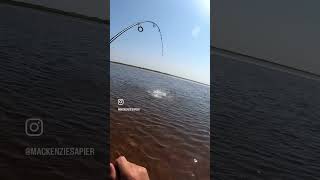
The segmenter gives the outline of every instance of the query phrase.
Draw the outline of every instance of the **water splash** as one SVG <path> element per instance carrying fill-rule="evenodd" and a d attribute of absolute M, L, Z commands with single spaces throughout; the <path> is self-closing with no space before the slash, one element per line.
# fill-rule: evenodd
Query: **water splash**
<path fill-rule="evenodd" d="M 150 95 L 154 96 L 153 97 L 161 99 L 162 98 L 167 97 L 167 93 L 159 89 L 154 89 L 156 90 L 148 91 Z"/>
<path fill-rule="evenodd" d="M 199 161 L 195 158 L 193 159 L 194 163 L 197 163 Z"/>
<path fill-rule="evenodd" d="M 191 174 L 192 177 L 196 179 L 198 179 L 197 174 L 196 176 L 197 167 L 198 159 L 194 158 L 193 159 L 193 172 Z"/>

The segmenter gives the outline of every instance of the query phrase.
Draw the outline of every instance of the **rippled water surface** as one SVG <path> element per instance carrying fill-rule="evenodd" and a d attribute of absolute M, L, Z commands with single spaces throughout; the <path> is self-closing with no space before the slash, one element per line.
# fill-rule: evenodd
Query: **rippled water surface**
<path fill-rule="evenodd" d="M 209 86 L 203 85 L 158 73 L 124 65 L 111 63 L 111 119 L 110 130 L 111 128 L 111 160 L 115 160 L 118 155 L 124 155 L 130 160 L 147 168 L 152 179 L 166 180 L 175 179 L 182 179 L 187 180 L 200 179 L 209 180 L 210 148 L 210 114 L 209 107 L 210 101 Z M 121 112 L 116 109 L 119 107 L 141 108 L 140 112 Z M 117 99 L 124 99 L 124 105 L 118 105 Z"/>
<path fill-rule="evenodd" d="M 106 118 L 107 110 L 107 95 L 106 88 L 108 84 L 105 77 L 107 73 L 106 53 L 108 48 L 104 44 L 107 38 L 107 28 L 103 25 L 84 21 L 77 19 L 20 7 L 11 6 L 0 3 L 0 137 L 0 179 L 7 180 L 35 179 L 58 180 L 76 180 L 106 179 L 107 169 L 107 151 L 106 147 L 108 122 Z M 25 147 L 88 147 L 95 148 L 95 156 L 82 156 L 78 157 L 72 156 L 25 156 Z M 44 124 L 44 131 L 41 137 L 28 137 L 25 133 L 25 120 L 31 117 L 40 117 Z"/>
<path fill-rule="evenodd" d="M 213 138 L 211 139 L 213 146 L 214 180 L 237 179 L 256 179 L 285 180 L 320 179 L 320 82 L 284 72 L 269 69 L 252 64 L 238 61 L 218 55 L 213 55 L 214 90 L 213 99 L 214 108 L 213 121 Z"/>

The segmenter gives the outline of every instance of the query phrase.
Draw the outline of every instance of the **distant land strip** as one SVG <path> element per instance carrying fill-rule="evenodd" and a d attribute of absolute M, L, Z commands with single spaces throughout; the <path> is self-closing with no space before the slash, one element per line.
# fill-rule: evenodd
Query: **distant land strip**
<path fill-rule="evenodd" d="M 68 12 L 57 9 L 46 7 L 41 5 L 37 5 L 18 1 L 8 0 L 0 0 L 0 3 L 4 3 L 16 6 L 20 6 L 22 7 L 34 9 L 46 12 L 48 12 L 63 15 L 72 17 L 82 19 L 89 21 L 91 21 L 103 24 L 110 24 L 109 20 L 106 20 L 95 17 L 92 17 L 76 13 L 72 12 Z"/>
<path fill-rule="evenodd" d="M 193 82 L 199 84 L 206 86 L 211 86 L 209 85 L 204 83 L 189 79 L 185 78 L 170 74 L 162 72 L 159 71 L 146 68 L 132 65 L 119 62 L 113 61 L 110 60 L 111 63 L 123 65 L 136 68 L 145 70 L 158 73 L 169 76 L 184 80 Z"/>
<path fill-rule="evenodd" d="M 302 70 L 292 67 L 277 63 L 268 61 L 268 60 L 263 59 L 235 52 L 211 46 L 211 54 L 214 54 L 229 58 L 233 60 L 236 60 L 254 64 L 257 65 L 275 70 L 277 70 L 288 73 L 304 77 L 309 79 L 320 80 L 320 75 L 310 72 Z M 211 62 L 215 60 L 211 59 Z"/>

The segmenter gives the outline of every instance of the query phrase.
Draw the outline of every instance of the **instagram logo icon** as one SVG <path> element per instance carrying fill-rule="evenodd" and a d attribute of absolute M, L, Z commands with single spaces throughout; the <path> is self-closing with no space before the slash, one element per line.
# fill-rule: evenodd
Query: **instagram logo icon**
<path fill-rule="evenodd" d="M 41 136 L 43 133 L 43 121 L 41 119 L 37 118 L 29 118 L 31 119 L 27 119 L 25 123 L 25 133 L 29 136 Z"/>
<path fill-rule="evenodd" d="M 118 105 L 122 106 L 123 104 L 124 106 L 124 99 L 118 99 Z"/>

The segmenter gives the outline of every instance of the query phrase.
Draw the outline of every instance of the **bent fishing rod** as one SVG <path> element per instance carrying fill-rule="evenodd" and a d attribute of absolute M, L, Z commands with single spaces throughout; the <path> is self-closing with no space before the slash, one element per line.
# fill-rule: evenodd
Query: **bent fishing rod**
<path fill-rule="evenodd" d="M 143 30 L 142 24 L 148 23 L 152 23 L 150 24 L 154 25 L 152 26 L 157 28 L 160 35 L 161 44 L 162 52 L 162 57 L 163 55 L 163 45 L 162 34 L 160 28 L 155 22 L 151 21 L 140 21 L 142 22 L 138 22 L 131 25 L 125 28 L 119 32 L 110 39 L 109 44 L 110 44 L 123 34 L 134 27 L 138 26 L 138 29 L 136 29 L 140 32 L 143 32 L 144 28 Z"/>

